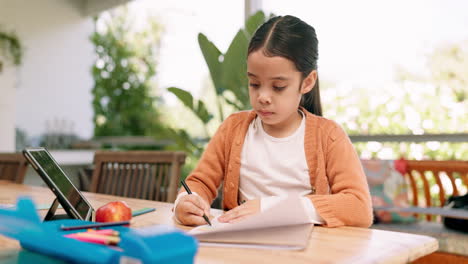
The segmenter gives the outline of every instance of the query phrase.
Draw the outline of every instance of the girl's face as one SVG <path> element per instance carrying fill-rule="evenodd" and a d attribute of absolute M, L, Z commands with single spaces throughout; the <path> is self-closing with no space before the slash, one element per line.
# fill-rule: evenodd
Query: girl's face
<path fill-rule="evenodd" d="M 302 75 L 296 68 L 293 62 L 283 57 L 276 56 L 272 57 L 266 57 L 261 49 L 250 54 L 247 59 L 247 73 L 249 81 L 249 93 L 251 105 L 263 122 L 264 128 L 268 125 L 270 129 L 275 128 L 285 128 L 290 126 L 294 126 L 295 122 L 301 119 L 297 111 L 299 106 L 302 94 L 306 93 L 312 89 L 316 81 L 317 73 L 314 69 L 303 81 L 301 77 Z"/>

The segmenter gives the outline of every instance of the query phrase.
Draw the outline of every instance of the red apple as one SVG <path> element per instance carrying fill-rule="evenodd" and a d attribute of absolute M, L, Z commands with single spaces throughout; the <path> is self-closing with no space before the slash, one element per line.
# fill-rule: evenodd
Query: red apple
<path fill-rule="evenodd" d="M 110 202 L 99 208 L 96 212 L 96 222 L 107 222 L 126 221 L 131 219 L 132 217 L 132 212 L 129 206 L 123 201 L 116 201 L 114 202 Z"/>

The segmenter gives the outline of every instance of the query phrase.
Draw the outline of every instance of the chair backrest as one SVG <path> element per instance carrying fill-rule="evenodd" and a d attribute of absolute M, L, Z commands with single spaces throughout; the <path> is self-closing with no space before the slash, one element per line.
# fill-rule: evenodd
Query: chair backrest
<path fill-rule="evenodd" d="M 24 180 L 28 165 L 27 161 L 21 153 L 0 153 L 0 179 L 5 180 L 9 180 L 20 184 L 24 182 Z"/>
<path fill-rule="evenodd" d="M 186 154 L 182 152 L 158 151 L 96 151 L 94 158 L 94 169 L 91 182 L 90 191 L 100 193 L 143 199 L 167 202 L 174 202 L 177 194 L 177 190 L 181 172 L 181 168 L 185 162 Z"/>
<path fill-rule="evenodd" d="M 415 206 L 424 206 L 428 207 L 433 206 L 443 206 L 449 195 L 463 195 L 468 187 L 468 161 L 423 161 L 407 160 L 406 176 L 408 177 L 412 192 L 412 204 Z M 434 201 L 431 197 L 431 193 L 438 198 Z M 448 183 L 447 179 L 449 180 L 451 188 L 442 182 Z M 427 215 L 427 220 L 431 221 L 431 216 Z M 448 193 L 447 189 L 452 189 L 451 193 Z M 420 197 L 424 197 L 424 201 L 420 201 Z M 464 185 L 464 191 L 459 187 Z M 435 184 L 431 184 L 431 182 L 435 182 Z"/>

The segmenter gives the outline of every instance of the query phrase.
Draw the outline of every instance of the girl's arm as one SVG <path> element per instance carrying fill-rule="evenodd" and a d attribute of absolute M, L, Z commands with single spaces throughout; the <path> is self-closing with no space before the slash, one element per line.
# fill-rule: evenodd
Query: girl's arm
<path fill-rule="evenodd" d="M 372 224 L 372 207 L 368 184 L 358 156 L 347 134 L 337 125 L 329 135 L 328 143 L 325 149 L 325 161 L 326 173 L 329 183 L 331 195 L 308 195 L 320 216 L 325 220 L 325 225 L 331 227 L 341 226 L 345 225 L 349 226 L 368 227 Z"/>
<path fill-rule="evenodd" d="M 217 190 L 220 185 L 225 173 L 225 168 L 227 161 L 225 156 L 227 143 L 225 139 L 228 132 L 228 127 L 234 117 L 230 116 L 220 126 L 208 144 L 195 169 L 189 175 L 186 180 L 187 185 L 191 188 L 192 192 L 195 192 L 209 204 L 212 202 L 217 195 Z M 184 192 L 182 188 L 179 193 Z"/>

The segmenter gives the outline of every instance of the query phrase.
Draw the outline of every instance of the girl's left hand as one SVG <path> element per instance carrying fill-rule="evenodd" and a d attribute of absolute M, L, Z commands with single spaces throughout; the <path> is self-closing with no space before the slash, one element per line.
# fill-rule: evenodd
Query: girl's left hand
<path fill-rule="evenodd" d="M 256 199 L 254 200 L 250 200 L 246 202 L 241 205 L 236 207 L 225 213 L 221 216 L 218 218 L 219 222 L 226 223 L 232 223 L 237 222 L 243 219 L 260 211 L 260 199 Z"/>

